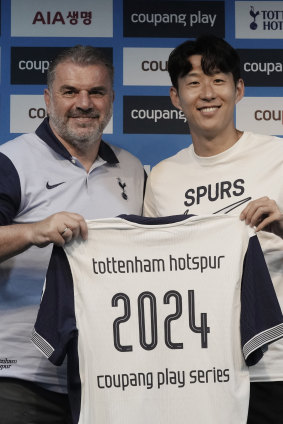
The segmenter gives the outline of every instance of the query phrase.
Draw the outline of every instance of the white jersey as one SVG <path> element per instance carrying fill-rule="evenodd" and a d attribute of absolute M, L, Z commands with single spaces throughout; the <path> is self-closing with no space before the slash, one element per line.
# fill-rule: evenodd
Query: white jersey
<path fill-rule="evenodd" d="M 209 157 L 200 157 L 195 154 L 193 144 L 160 163 L 154 167 L 148 179 L 144 203 L 144 216 L 162 216 L 187 213 L 197 215 L 222 213 L 239 215 L 249 201 L 265 196 L 275 200 L 280 210 L 283 211 L 283 140 L 276 137 L 245 132 L 239 140 L 229 149 L 217 155 Z M 265 258 L 281 306 L 283 310 L 283 240 L 271 233 L 261 231 L 258 235 Z M 283 339 L 272 345 L 262 361 L 251 370 L 251 381 L 270 381 L 283 380 Z"/>
<path fill-rule="evenodd" d="M 74 423 L 85 424 L 158 424 L 186 423 L 211 424 L 246 424 L 249 396 L 249 374 L 247 365 L 251 365 L 260 360 L 269 343 L 283 336 L 283 322 L 282 315 L 257 237 L 251 235 L 251 230 L 236 217 L 225 216 L 175 217 L 156 219 L 126 216 L 127 220 L 122 218 L 104 219 L 88 222 L 89 236 L 87 241 L 75 240 L 63 248 L 55 247 L 52 254 L 41 304 L 32 339 L 39 349 L 55 364 L 60 365 L 67 353 L 69 387 Z"/>

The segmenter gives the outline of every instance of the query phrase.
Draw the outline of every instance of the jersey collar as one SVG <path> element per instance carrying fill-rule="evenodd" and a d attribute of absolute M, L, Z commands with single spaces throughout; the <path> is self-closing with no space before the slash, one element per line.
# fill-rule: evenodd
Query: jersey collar
<path fill-rule="evenodd" d="M 57 153 L 69 160 L 72 160 L 72 156 L 59 140 L 54 134 L 49 124 L 48 118 L 45 118 L 36 130 L 35 132 L 38 137 L 48 144 L 48 146 L 54 150 Z M 98 155 L 104 160 L 110 164 L 115 164 L 120 162 L 114 152 L 108 144 L 101 140 L 99 148 Z"/>

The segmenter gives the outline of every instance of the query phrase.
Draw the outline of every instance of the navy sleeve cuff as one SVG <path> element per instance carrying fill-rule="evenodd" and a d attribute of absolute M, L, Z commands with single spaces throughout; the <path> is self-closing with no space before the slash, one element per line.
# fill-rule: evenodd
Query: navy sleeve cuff
<path fill-rule="evenodd" d="M 11 160 L 7 156 L 0 152 L 0 225 L 8 225 L 12 223 L 14 218 L 17 214 L 20 206 L 21 200 L 21 190 L 20 179 L 17 171 Z"/>

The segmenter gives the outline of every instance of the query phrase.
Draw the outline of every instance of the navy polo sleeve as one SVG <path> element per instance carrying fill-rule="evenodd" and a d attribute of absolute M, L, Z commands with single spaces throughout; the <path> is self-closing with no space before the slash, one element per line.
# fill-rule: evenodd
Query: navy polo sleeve
<path fill-rule="evenodd" d="M 20 206 L 21 200 L 21 188 L 20 179 L 17 171 L 11 160 L 7 156 L 0 152 L 0 225 L 8 225 L 12 224 L 13 220 L 17 214 Z"/>

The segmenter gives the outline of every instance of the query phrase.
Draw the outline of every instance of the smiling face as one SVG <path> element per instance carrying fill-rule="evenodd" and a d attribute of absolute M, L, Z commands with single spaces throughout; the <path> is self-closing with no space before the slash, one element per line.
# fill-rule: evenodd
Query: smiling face
<path fill-rule="evenodd" d="M 56 68 L 56 74 L 50 90 L 46 89 L 44 94 L 50 125 L 55 134 L 64 145 L 70 145 L 81 151 L 85 151 L 95 143 L 101 140 L 102 133 L 109 121 L 112 115 L 112 105 L 114 97 L 112 87 L 112 82 L 107 68 L 103 65 L 92 65 L 82 66 L 74 64 L 70 62 L 62 62 Z"/>
<path fill-rule="evenodd" d="M 216 71 L 213 75 L 205 75 L 201 66 L 201 55 L 192 55 L 189 59 L 192 65 L 191 71 L 186 75 L 178 79 L 178 88 L 171 87 L 170 94 L 173 105 L 179 109 L 182 110 L 188 121 L 193 141 L 198 138 L 202 138 L 211 139 L 223 136 L 223 139 L 235 131 L 234 120 L 234 112 L 235 104 L 243 97 L 244 91 L 244 85 L 241 79 L 235 84 L 231 73 L 225 73 Z"/>

